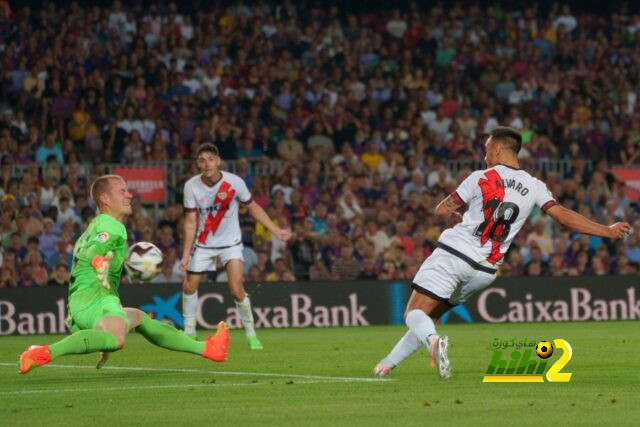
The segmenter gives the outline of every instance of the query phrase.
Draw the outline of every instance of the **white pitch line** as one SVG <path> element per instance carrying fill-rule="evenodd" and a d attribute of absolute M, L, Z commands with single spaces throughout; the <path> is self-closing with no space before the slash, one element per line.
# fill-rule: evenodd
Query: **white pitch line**
<path fill-rule="evenodd" d="M 232 383 L 214 384 L 210 383 L 204 384 L 199 383 L 197 384 L 186 384 L 164 385 L 136 386 L 110 387 L 88 388 L 74 388 L 58 389 L 60 388 L 27 390 L 9 391 L 0 392 L 0 395 L 13 395 L 36 394 L 50 393 L 71 392 L 92 392 L 115 391 L 167 389 L 182 388 L 209 387 L 213 388 L 218 387 L 254 386 L 267 385 L 274 385 L 269 383 Z M 314 380 L 309 381 L 304 381 L 293 383 L 297 384 L 337 383 L 342 381 Z"/>
<path fill-rule="evenodd" d="M 155 368 L 117 366 L 105 366 L 100 369 L 107 370 L 142 371 L 143 372 L 157 372 L 190 373 L 223 375 L 234 376 L 256 376 L 282 378 L 295 378 L 313 380 L 326 380 L 334 382 L 369 382 L 392 381 L 394 379 L 384 378 L 339 377 L 295 374 L 255 372 L 223 371 L 196 369 Z M 50 364 L 43 367 L 48 368 L 79 369 L 95 369 L 95 366 L 83 365 L 66 365 Z M 12 363 L 0 362 L 0 366 L 13 367 L 17 367 L 17 363 Z"/>

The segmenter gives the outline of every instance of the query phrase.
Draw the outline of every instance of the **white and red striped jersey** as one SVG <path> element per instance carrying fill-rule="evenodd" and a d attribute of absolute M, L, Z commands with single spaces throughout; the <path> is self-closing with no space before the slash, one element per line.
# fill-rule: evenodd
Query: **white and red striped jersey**
<path fill-rule="evenodd" d="M 468 210 L 464 213 L 462 222 L 443 232 L 438 242 L 458 251 L 478 262 L 487 261 L 491 264 L 499 264 L 514 238 L 521 228 L 535 206 L 540 207 L 544 212 L 557 203 L 545 183 L 532 176 L 524 170 L 512 168 L 504 165 L 498 165 L 492 168 L 474 172 L 464 180 L 451 196 L 459 203 L 468 205 Z"/>
<path fill-rule="evenodd" d="M 238 202 L 249 203 L 252 198 L 244 180 L 235 174 L 221 171 L 222 177 L 210 187 L 203 180 L 200 173 L 187 181 L 184 186 L 184 206 L 186 211 L 198 211 L 198 225 L 195 242 L 196 246 L 206 248 L 220 248 L 232 246 L 241 243 L 241 234 L 238 216 Z"/>

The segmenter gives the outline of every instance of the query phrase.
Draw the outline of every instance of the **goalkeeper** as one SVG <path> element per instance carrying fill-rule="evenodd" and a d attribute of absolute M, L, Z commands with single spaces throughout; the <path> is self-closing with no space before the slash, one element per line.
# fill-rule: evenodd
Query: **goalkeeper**
<path fill-rule="evenodd" d="M 68 300 L 68 322 L 72 335 L 48 346 L 30 346 L 20 357 L 20 373 L 25 374 L 36 366 L 41 366 L 63 355 L 104 352 L 98 367 L 104 362 L 108 353 L 123 348 L 127 331 L 135 329 L 151 343 L 167 349 L 193 353 L 218 362 L 225 361 L 229 337 L 225 322 L 219 322 L 217 333 L 206 341 L 196 341 L 169 325 L 151 318 L 145 313 L 135 308 L 122 308 L 118 293 L 122 268 L 126 252 L 127 232 L 123 224 L 124 218 L 131 214 L 131 195 L 123 179 L 117 175 L 105 175 L 96 179 L 91 187 L 91 196 L 101 213 L 94 218 L 76 243 L 74 249 Z"/>

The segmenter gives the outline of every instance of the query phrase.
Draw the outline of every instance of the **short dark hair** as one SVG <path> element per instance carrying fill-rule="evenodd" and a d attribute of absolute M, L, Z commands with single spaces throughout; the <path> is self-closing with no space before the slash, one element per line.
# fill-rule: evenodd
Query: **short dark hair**
<path fill-rule="evenodd" d="M 201 154 L 207 152 L 211 153 L 217 156 L 219 156 L 219 152 L 217 147 L 214 144 L 210 143 L 204 143 L 199 146 L 197 150 L 196 157 L 197 157 Z"/>
<path fill-rule="evenodd" d="M 490 131 L 489 135 L 494 139 L 499 141 L 503 147 L 512 151 L 516 154 L 518 154 L 521 148 L 522 144 L 522 138 L 520 132 L 513 128 L 505 126 L 499 126 Z"/>

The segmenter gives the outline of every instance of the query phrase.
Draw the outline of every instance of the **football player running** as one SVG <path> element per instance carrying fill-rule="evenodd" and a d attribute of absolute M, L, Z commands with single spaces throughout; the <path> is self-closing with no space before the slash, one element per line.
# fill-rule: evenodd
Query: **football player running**
<path fill-rule="evenodd" d="M 414 278 L 412 286 L 413 290 L 405 310 L 405 320 L 409 330 L 399 341 L 389 354 L 374 367 L 374 374 L 378 376 L 388 375 L 392 369 L 420 348 L 425 345 L 441 378 L 451 378 L 452 369 L 448 354 L 449 338 L 436 332 L 434 321 L 451 308 L 466 301 L 470 295 L 487 287 L 495 280 L 497 269 L 515 236 L 520 230 L 536 205 L 556 221 L 572 231 L 614 239 L 620 238 L 630 231 L 630 225 L 625 222 L 605 225 L 594 222 L 576 212 L 558 204 L 544 183 L 520 168 L 518 156 L 522 143 L 520 132 L 508 127 L 497 127 L 491 133 L 485 144 L 487 169 L 474 172 L 461 183 L 455 192 L 449 195 L 436 206 L 435 214 L 439 216 L 460 215 L 457 211 L 466 205 L 466 210 L 460 223 L 442 233 L 438 241 L 436 250 L 425 260 Z"/>

